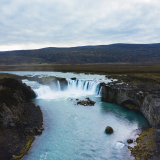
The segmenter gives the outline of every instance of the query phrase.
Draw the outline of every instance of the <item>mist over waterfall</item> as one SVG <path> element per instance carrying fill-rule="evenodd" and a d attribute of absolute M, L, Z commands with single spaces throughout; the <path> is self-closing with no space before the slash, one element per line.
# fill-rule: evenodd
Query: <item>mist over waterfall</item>
<path fill-rule="evenodd" d="M 58 79 L 56 82 L 56 83 L 49 85 L 39 85 L 41 86 L 37 89 L 34 89 L 34 90 L 36 94 L 38 99 L 55 99 L 59 97 L 77 97 L 81 96 L 90 95 L 101 96 L 101 89 L 99 88 L 100 84 L 100 82 L 98 82 L 91 80 L 75 80 L 67 79 L 68 84 L 66 85 L 60 83 Z"/>

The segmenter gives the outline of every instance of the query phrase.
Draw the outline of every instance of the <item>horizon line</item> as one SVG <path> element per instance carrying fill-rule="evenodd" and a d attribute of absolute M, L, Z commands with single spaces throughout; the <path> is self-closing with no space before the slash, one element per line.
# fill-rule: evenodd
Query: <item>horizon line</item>
<path fill-rule="evenodd" d="M 41 47 L 40 46 L 42 45 L 38 44 L 34 44 L 22 45 L 0 45 L 0 52 L 15 51 L 21 51 L 38 50 L 50 48 L 65 49 L 73 48 L 86 47 L 91 47 L 102 46 L 117 45 L 121 44 L 124 45 L 153 45 L 160 44 L 160 43 L 113 43 L 109 44 L 103 44 L 91 45 L 93 44 L 89 45 L 83 45 L 67 46 L 59 46 L 45 45 Z M 27 47 L 24 47 L 25 46 Z M 14 49 L 11 49 L 12 48 Z"/>

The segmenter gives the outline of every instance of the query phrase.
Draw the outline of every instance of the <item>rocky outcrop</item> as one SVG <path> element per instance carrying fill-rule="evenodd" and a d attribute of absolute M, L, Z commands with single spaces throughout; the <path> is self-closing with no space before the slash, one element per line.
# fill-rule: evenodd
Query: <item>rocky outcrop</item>
<path fill-rule="evenodd" d="M 79 103 L 79 105 L 90 106 L 94 106 L 95 103 L 97 103 L 93 101 L 88 97 L 87 96 L 86 100 L 80 100 L 77 102 L 77 106 Z M 77 98 L 77 100 L 78 100 L 78 99 Z"/>
<path fill-rule="evenodd" d="M 131 139 L 127 139 L 127 143 L 130 143 L 128 144 L 133 143 L 133 140 Z"/>
<path fill-rule="evenodd" d="M 10 160 L 11 159 L 17 159 L 22 157 L 26 153 L 34 139 L 34 136 L 39 134 L 42 133 L 43 127 L 42 129 L 42 124 L 43 120 L 42 113 L 39 106 L 36 106 L 28 100 L 36 97 L 35 93 L 31 90 L 31 88 L 22 83 L 22 82 L 15 79 L 9 78 L 3 78 L 5 79 L 0 79 L 0 83 L 3 87 L 0 90 L 0 159 Z"/>
<path fill-rule="evenodd" d="M 17 80 L 9 78 L 7 78 L 0 80 L 0 81 L 3 86 L 3 87 L 0 91 L 0 111 L 1 109 L 0 116 L 1 116 L 0 120 L 3 126 L 4 127 L 6 128 L 10 126 L 16 126 L 14 125 L 21 122 L 21 117 L 27 114 L 27 109 L 25 104 L 27 100 L 31 99 L 36 97 L 35 93 L 32 91 L 30 87 L 29 87 Z"/>

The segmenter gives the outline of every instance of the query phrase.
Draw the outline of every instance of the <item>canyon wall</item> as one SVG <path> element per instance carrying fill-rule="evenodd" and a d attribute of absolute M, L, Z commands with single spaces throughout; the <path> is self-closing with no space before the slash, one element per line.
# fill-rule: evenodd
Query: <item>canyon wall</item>
<path fill-rule="evenodd" d="M 109 84 L 103 84 L 105 83 L 101 84 L 103 86 L 102 91 L 102 101 L 113 103 L 124 106 L 125 107 L 129 109 L 140 111 L 145 117 L 148 121 L 152 127 L 160 128 L 160 90 L 158 87 L 148 86 L 147 85 L 142 83 L 137 86 L 131 86 L 128 84 L 115 84 L 117 83 Z"/>

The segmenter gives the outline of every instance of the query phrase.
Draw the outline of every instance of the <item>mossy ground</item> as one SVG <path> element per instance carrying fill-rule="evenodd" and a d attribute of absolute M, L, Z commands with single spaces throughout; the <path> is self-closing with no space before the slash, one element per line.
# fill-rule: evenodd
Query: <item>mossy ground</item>
<path fill-rule="evenodd" d="M 19 155 L 13 155 L 13 158 L 14 160 L 22 158 L 27 152 L 31 146 L 31 145 L 35 138 L 32 136 L 33 137 L 28 137 L 28 141 L 25 145 L 21 150 Z"/>
<path fill-rule="evenodd" d="M 155 133 L 155 128 L 150 128 L 148 129 L 143 131 L 137 139 L 136 142 L 137 142 L 137 146 L 136 146 L 133 148 L 128 147 L 130 148 L 128 149 L 131 149 L 131 153 L 136 159 L 137 160 L 146 160 L 150 158 L 154 155 L 155 141 L 154 143 Z"/>

